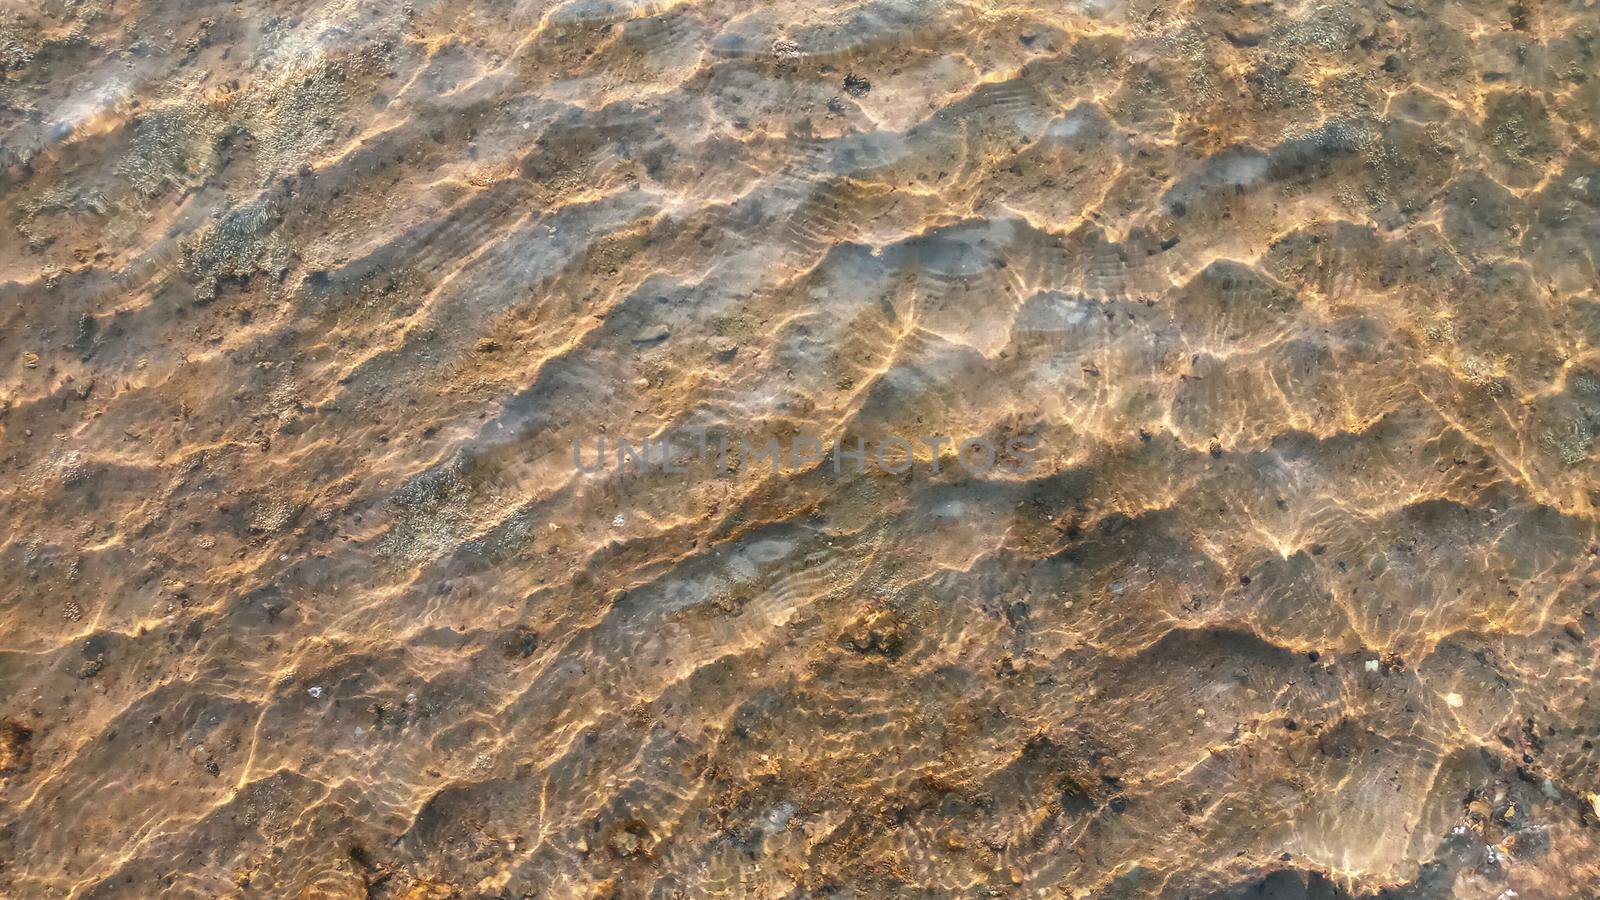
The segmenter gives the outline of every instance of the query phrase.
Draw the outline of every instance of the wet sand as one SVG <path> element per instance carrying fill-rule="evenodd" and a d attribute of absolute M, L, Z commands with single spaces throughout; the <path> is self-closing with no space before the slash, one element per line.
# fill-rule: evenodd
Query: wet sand
<path fill-rule="evenodd" d="M 0 7 L 0 802 L 0 895 L 11 897 L 1242 897 L 1581 898 L 1600 885 L 1596 672 L 1600 395 L 1600 9 L 1592 2 L 816 2 L 86 2 Z M 908 473 L 756 464 L 578 471 L 571 445 L 661 436 L 676 428 L 760 442 L 944 435 L 1037 447 L 1033 466 L 974 472 L 921 446 Z"/>

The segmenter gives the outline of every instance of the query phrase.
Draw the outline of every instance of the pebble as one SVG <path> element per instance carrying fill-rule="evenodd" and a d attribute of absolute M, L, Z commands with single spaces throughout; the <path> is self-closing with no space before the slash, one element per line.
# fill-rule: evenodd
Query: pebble
<path fill-rule="evenodd" d="M 313 686 L 308 689 L 309 696 L 313 699 L 321 699 L 324 694 L 324 689 L 320 686 Z"/>
<path fill-rule="evenodd" d="M 639 836 L 627 831 L 618 831 L 612 837 L 610 842 L 613 850 L 621 856 L 629 856 L 637 854 L 642 846 Z"/>

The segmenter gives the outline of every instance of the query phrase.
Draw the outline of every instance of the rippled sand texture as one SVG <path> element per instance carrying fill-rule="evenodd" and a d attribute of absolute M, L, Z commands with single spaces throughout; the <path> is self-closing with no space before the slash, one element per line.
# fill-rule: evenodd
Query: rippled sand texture
<path fill-rule="evenodd" d="M 644 2 L 48 2 L 0 11 L 0 522 L 0 894 L 10 897 L 1343 897 L 1588 898 L 1600 882 L 1596 530 L 1600 420 L 1600 7 L 1570 2 Z M 1028 435 L 1044 449 L 1032 472 L 971 477 L 952 464 L 899 477 L 804 470 L 578 475 L 569 445 L 601 434 L 641 438 L 677 424 L 740 436 Z"/>

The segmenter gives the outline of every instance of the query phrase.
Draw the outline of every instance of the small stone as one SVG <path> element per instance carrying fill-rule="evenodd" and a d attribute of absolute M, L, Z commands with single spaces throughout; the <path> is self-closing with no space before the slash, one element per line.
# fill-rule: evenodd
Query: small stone
<path fill-rule="evenodd" d="M 612 845 L 620 854 L 627 855 L 637 851 L 639 844 L 637 836 L 623 830 L 612 837 Z"/>
<path fill-rule="evenodd" d="M 324 689 L 320 686 L 313 686 L 308 689 L 309 696 L 313 699 L 321 699 L 324 695 Z"/>
<path fill-rule="evenodd" d="M 24 366 L 29 369 L 37 369 L 39 362 L 39 357 L 36 353 L 30 352 L 25 352 L 22 356 Z"/>
<path fill-rule="evenodd" d="M 1365 671 L 1371 673 L 1379 673 L 1381 666 L 1381 662 L 1377 659 L 1370 659 L 1365 662 L 1364 667 Z"/>

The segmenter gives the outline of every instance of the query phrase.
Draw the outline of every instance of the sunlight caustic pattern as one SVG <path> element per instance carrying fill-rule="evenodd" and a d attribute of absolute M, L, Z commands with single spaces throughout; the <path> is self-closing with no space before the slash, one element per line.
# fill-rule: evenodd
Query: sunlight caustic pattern
<path fill-rule="evenodd" d="M 1600 11 L 1591 0 L 1081 0 L 790 0 L 70 1 L 0 6 L 0 828 L 0 895 L 19 897 L 1250 897 L 1573 898 L 1600 885 L 1600 701 L 1595 701 L 1600 499 Z M 765 443 L 947 434 L 1037 447 L 1035 465 L 971 471 L 922 447 L 910 472 L 763 465 L 737 452 L 721 467 L 576 469 L 573 442 L 662 435 L 677 428 Z"/>

